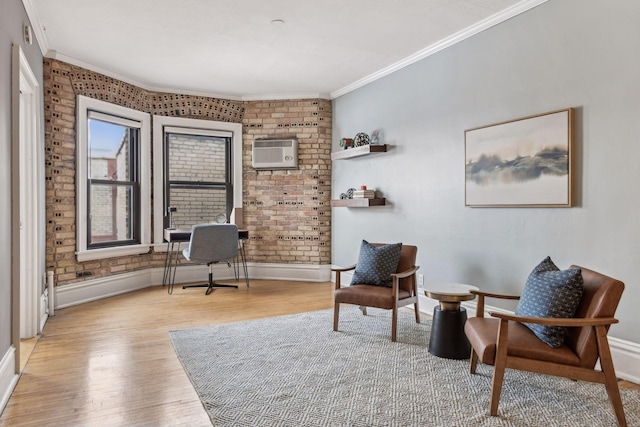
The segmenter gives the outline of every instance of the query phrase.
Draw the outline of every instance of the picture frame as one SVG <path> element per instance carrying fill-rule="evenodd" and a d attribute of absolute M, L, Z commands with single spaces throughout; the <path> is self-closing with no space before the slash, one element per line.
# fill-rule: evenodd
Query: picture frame
<path fill-rule="evenodd" d="M 573 207 L 572 187 L 573 171 L 573 108 L 568 108 L 465 130 L 465 206 L 475 207 Z"/>

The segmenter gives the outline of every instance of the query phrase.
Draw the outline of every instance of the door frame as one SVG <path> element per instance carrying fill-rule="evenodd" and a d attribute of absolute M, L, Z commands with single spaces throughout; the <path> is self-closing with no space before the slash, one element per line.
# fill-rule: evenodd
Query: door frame
<path fill-rule="evenodd" d="M 31 338 L 41 332 L 45 319 L 41 319 L 41 301 L 44 285 L 44 246 L 43 208 L 42 197 L 44 189 L 43 180 L 43 156 L 41 131 L 42 121 L 42 103 L 41 86 L 32 70 L 20 45 L 13 45 L 12 50 L 12 285 L 12 342 L 16 350 L 16 373 L 20 372 L 20 338 Z"/>

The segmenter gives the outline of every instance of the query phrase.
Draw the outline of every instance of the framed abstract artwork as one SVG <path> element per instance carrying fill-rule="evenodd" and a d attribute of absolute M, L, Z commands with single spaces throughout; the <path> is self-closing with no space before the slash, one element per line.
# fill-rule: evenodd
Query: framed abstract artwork
<path fill-rule="evenodd" d="M 572 132 L 573 110 L 569 108 L 480 127 L 465 131 L 465 205 L 473 207 L 571 207 L 573 203 L 572 198 L 572 177 L 573 173 L 572 150 Z"/>

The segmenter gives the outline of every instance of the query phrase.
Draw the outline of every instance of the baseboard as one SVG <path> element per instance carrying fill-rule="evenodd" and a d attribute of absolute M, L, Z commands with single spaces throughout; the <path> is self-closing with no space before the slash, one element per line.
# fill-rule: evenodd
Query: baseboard
<path fill-rule="evenodd" d="M 45 289 L 45 292 L 41 294 L 40 303 L 40 323 L 38 333 L 42 332 L 47 320 L 48 320 L 48 289 Z"/>
<path fill-rule="evenodd" d="M 248 263 L 249 277 L 256 278 L 274 280 L 304 281 L 319 282 L 325 282 L 330 281 L 331 275 L 330 265 L 285 264 L 265 263 Z"/>
<path fill-rule="evenodd" d="M 617 377 L 640 385 L 640 344 L 612 337 L 608 337 Z"/>
<path fill-rule="evenodd" d="M 103 277 L 55 287 L 55 308 L 59 309 L 108 297 L 145 288 L 152 285 L 152 278 L 151 269 L 147 269 L 138 271 Z"/>
<path fill-rule="evenodd" d="M 258 263 L 247 263 L 248 274 L 250 278 L 270 280 L 299 281 L 325 282 L 330 280 L 330 265 L 286 264 Z M 188 283 L 206 280 L 208 275 L 208 267 L 201 265 L 186 265 L 177 267 L 175 283 Z M 234 279 L 235 276 L 233 267 L 229 267 L 224 263 L 220 263 L 213 266 L 213 270 L 214 278 L 218 280 L 225 280 Z M 153 272 L 153 282 L 156 286 L 162 284 L 164 269 L 156 268 Z M 240 281 L 245 280 L 242 270 L 240 273 Z"/>
<path fill-rule="evenodd" d="M 11 346 L 0 361 L 0 415 L 5 407 L 18 381 L 19 376 L 16 372 L 15 347 Z"/>
<path fill-rule="evenodd" d="M 149 287 L 155 285 L 163 285 L 164 268 L 153 268 L 138 271 L 103 277 L 55 287 L 55 308 L 59 309 Z M 330 275 L 330 265 L 324 265 L 280 264 L 248 263 L 247 267 L 250 278 L 289 281 L 311 281 L 318 282 L 329 281 Z M 175 283 L 184 283 L 205 282 L 208 277 L 208 267 L 204 265 L 186 265 L 177 267 L 175 278 Z M 214 277 L 218 280 L 229 280 L 235 277 L 233 267 L 229 267 L 224 263 L 220 263 L 213 266 Z M 244 283 L 242 271 L 239 282 L 242 287 Z"/>

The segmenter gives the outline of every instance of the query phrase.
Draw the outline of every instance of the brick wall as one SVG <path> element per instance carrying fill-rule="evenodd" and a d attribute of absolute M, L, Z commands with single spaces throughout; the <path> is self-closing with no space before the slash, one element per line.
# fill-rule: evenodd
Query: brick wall
<path fill-rule="evenodd" d="M 55 272 L 56 285 L 71 283 L 93 277 L 164 266 L 164 253 L 158 253 L 105 259 L 79 263 L 75 257 L 76 243 L 75 149 L 76 145 L 76 98 L 79 94 L 157 115 L 176 116 L 239 123 L 243 123 L 243 172 L 244 222 L 252 237 L 246 246 L 249 261 L 275 263 L 330 264 L 330 193 L 331 101 L 314 99 L 303 100 L 246 102 L 197 96 L 151 92 L 107 76 L 52 59 L 44 59 L 46 216 L 47 226 L 46 268 Z M 299 144 L 299 169 L 290 171 L 256 171 L 251 168 L 251 142 L 256 138 L 297 136 Z M 92 275 L 78 279 L 77 273 L 89 271 Z"/>
<path fill-rule="evenodd" d="M 331 102 L 326 100 L 309 99 L 284 101 L 252 101 L 246 103 L 243 124 L 243 185 L 244 225 L 250 232 L 250 244 L 246 246 L 250 260 L 261 262 L 318 264 L 330 264 L 331 221 L 330 200 L 331 164 L 330 156 L 331 146 Z M 253 139 L 264 138 L 285 138 L 296 137 L 298 141 L 299 166 L 297 170 L 268 171 L 256 171 L 251 166 L 251 147 Z"/>

